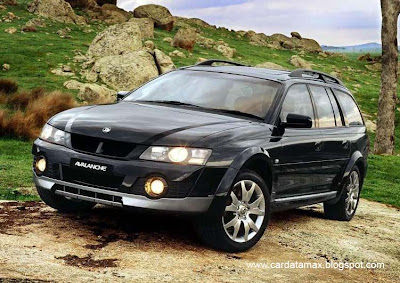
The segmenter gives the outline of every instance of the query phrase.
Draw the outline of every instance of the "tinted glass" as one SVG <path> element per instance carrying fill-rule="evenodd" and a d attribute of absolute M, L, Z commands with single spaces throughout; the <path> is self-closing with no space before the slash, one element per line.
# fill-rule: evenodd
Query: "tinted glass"
<path fill-rule="evenodd" d="M 342 126 L 344 125 L 342 119 L 339 108 L 339 106 L 336 99 L 335 98 L 331 89 L 326 89 L 332 105 L 334 111 L 336 123 L 336 126 Z"/>
<path fill-rule="evenodd" d="M 324 87 L 314 86 L 310 86 L 310 89 L 313 95 L 314 101 L 316 106 L 319 122 L 319 128 L 335 127 L 336 125 L 335 118 L 332 107 L 331 102 L 326 91 Z"/>
<path fill-rule="evenodd" d="M 345 113 L 344 113 L 350 126 L 359 125 L 363 125 L 363 122 L 362 117 L 357 106 L 352 97 L 348 94 L 341 91 L 334 90 L 342 106 Z"/>
<path fill-rule="evenodd" d="M 280 84 L 276 82 L 260 79 L 228 74 L 207 72 L 182 70 L 169 73 L 154 80 L 135 91 L 122 101 L 173 101 L 190 104 L 210 109 L 229 110 L 238 111 L 258 116 L 263 119 L 268 112 L 276 96 Z"/>
<path fill-rule="evenodd" d="M 315 125 L 314 118 L 314 114 L 311 99 L 306 85 L 300 84 L 296 84 L 291 87 L 288 91 L 282 106 L 281 114 L 280 117 L 282 122 L 286 122 L 286 118 L 289 113 L 303 115 L 311 117 L 313 121 L 313 128 Z"/>

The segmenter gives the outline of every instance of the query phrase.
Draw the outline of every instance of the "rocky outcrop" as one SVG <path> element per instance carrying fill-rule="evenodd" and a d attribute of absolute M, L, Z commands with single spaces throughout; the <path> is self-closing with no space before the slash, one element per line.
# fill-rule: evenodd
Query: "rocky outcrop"
<path fill-rule="evenodd" d="M 291 35 L 293 38 L 302 39 L 302 36 L 297 32 L 291 32 Z"/>
<path fill-rule="evenodd" d="M 133 12 L 135 18 L 149 18 L 153 20 L 154 22 L 155 27 L 158 27 L 168 31 L 171 31 L 174 25 L 174 19 L 169 10 L 166 8 L 162 6 L 153 4 L 149 4 L 147 5 L 143 5 L 136 8 Z"/>
<path fill-rule="evenodd" d="M 190 18 L 180 17 L 174 16 L 174 25 L 180 27 L 186 28 L 196 26 L 203 28 L 215 28 L 215 26 L 213 26 L 202 20 L 197 18 Z"/>
<path fill-rule="evenodd" d="M 120 55 L 108 56 L 98 59 L 88 74 L 89 78 L 94 82 L 100 82 L 105 84 L 111 88 L 117 90 L 132 90 L 142 85 L 142 84 L 159 75 L 159 72 L 153 56 L 148 51 L 140 50 Z"/>
<path fill-rule="evenodd" d="M 165 73 L 173 70 L 176 69 L 176 68 L 173 62 L 170 57 L 165 54 L 161 51 L 157 49 L 155 49 L 154 52 L 154 59 L 160 74 L 164 74 Z"/>
<path fill-rule="evenodd" d="M 172 44 L 172 46 L 185 49 L 191 51 L 192 51 L 195 44 L 196 44 L 197 38 L 197 34 L 195 29 L 189 28 L 180 28 L 174 37 Z"/>
<path fill-rule="evenodd" d="M 142 36 L 142 39 L 154 38 L 154 21 L 148 18 L 132 18 L 128 21 L 136 23 L 140 28 Z"/>
<path fill-rule="evenodd" d="M 139 26 L 134 22 L 129 22 L 121 24 L 115 25 L 109 27 L 97 35 L 90 45 L 87 53 L 88 57 L 101 57 L 113 55 L 120 55 L 127 52 L 136 51 L 142 48 L 142 34 Z"/>
<path fill-rule="evenodd" d="M 290 63 L 294 66 L 298 68 L 305 69 L 312 69 L 311 64 L 297 55 L 293 55 L 290 59 Z"/>
<path fill-rule="evenodd" d="M 278 64 L 271 62 L 263 62 L 265 63 L 258 64 L 254 67 L 261 68 L 277 70 L 287 70 L 286 68 Z"/>
<path fill-rule="evenodd" d="M 33 0 L 28 6 L 28 11 L 36 14 L 40 16 L 54 20 L 60 22 L 66 23 L 85 24 L 86 22 L 85 18 L 81 16 L 76 15 L 71 6 L 71 5 L 63 0 Z"/>

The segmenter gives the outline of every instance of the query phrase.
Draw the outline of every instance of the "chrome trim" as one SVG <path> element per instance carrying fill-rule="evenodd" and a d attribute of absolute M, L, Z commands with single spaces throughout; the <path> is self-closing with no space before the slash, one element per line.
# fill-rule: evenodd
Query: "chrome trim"
<path fill-rule="evenodd" d="M 333 199 L 337 194 L 337 192 L 335 191 L 330 191 L 332 192 L 328 192 L 322 193 L 312 194 L 297 196 L 283 198 L 279 198 L 275 199 L 275 202 L 279 203 L 284 202 L 297 201 L 311 199 L 323 197 L 327 197 L 332 196 Z"/>
<path fill-rule="evenodd" d="M 144 196 L 129 194 L 111 190 L 107 190 L 71 183 L 42 176 L 37 176 L 35 173 L 33 178 L 36 186 L 46 189 L 51 190 L 55 184 L 93 192 L 102 194 L 122 197 L 123 206 L 131 206 L 141 208 L 158 210 L 182 212 L 206 212 L 210 206 L 215 196 L 201 197 L 169 198 L 151 199 Z M 74 194 L 57 190 L 57 193 L 70 194 L 73 196 L 67 195 L 70 197 L 81 198 L 85 196 Z M 100 203 L 96 197 L 93 201 Z M 101 200 L 102 202 L 106 202 L 106 200 Z"/>
<path fill-rule="evenodd" d="M 79 195 L 64 191 L 60 190 L 56 190 L 55 193 L 55 194 L 64 196 L 69 198 L 76 199 L 93 202 L 101 204 L 119 207 L 123 207 L 122 203 L 115 202 L 111 201 L 104 200 L 102 199 L 89 197 L 87 196 Z"/>

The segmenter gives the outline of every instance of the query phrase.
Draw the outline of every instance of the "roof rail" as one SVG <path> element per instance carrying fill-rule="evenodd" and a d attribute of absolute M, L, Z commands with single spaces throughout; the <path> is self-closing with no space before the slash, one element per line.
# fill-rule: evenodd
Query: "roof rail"
<path fill-rule="evenodd" d="M 199 63 L 194 66 L 211 66 L 215 63 L 222 63 L 229 64 L 235 66 L 241 66 L 248 67 L 248 65 L 246 65 L 239 63 L 231 61 L 219 59 L 211 59 Z"/>
<path fill-rule="evenodd" d="M 305 69 L 296 69 L 289 74 L 290 77 L 303 77 L 303 75 L 308 75 L 323 81 L 326 83 L 334 83 L 344 86 L 344 84 L 338 79 L 331 75 L 318 71 L 311 70 Z"/>

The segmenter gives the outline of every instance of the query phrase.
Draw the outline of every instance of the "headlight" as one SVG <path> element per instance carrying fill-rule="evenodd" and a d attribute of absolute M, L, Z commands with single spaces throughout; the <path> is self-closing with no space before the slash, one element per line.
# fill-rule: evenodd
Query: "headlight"
<path fill-rule="evenodd" d="M 40 139 L 53 143 L 61 145 L 66 146 L 66 141 L 69 137 L 70 134 L 63 131 L 55 128 L 47 124 L 43 127 L 40 137 Z"/>
<path fill-rule="evenodd" d="M 180 147 L 172 147 L 154 146 L 150 146 L 140 157 L 140 159 L 148 160 L 165 162 L 178 163 L 198 165 L 204 165 L 207 161 L 212 152 L 210 149 L 203 149 Z"/>

